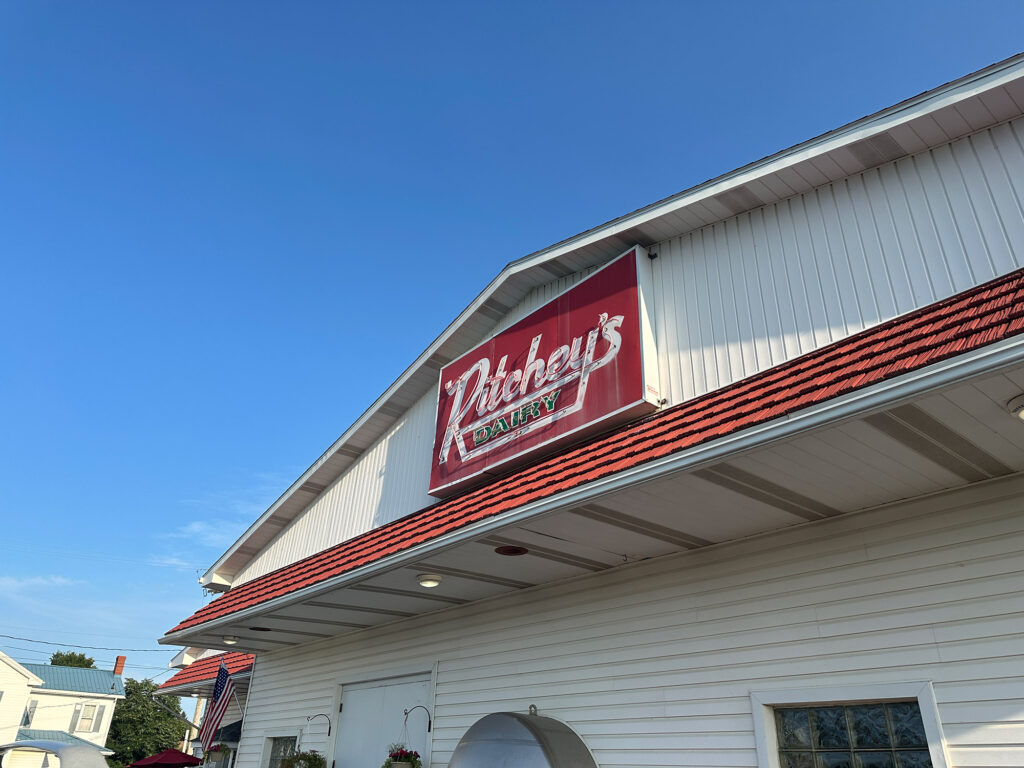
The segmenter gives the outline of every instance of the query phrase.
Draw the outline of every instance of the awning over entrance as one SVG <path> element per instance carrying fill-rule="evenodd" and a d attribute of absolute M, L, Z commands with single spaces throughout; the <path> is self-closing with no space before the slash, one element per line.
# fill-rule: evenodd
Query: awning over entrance
<path fill-rule="evenodd" d="M 597 768 L 594 760 L 581 738 L 564 723 L 547 717 L 514 713 L 494 713 L 476 722 L 459 742 L 449 763 L 449 768 L 498 768 L 504 766 L 519 768 Z"/>
<path fill-rule="evenodd" d="M 1024 391 L 1024 273 L 1016 272 L 662 412 L 234 588 L 173 628 L 161 642 L 223 648 L 225 636 L 247 650 L 268 650 L 298 644 L 666 554 L 691 550 L 1024 471 L 1024 423 L 1006 413 L 1006 402 Z M 438 586 L 424 589 L 424 575 Z"/>

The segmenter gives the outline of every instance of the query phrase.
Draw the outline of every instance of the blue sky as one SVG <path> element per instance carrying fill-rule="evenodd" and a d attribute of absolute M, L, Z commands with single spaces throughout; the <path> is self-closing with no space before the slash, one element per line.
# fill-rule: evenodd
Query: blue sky
<path fill-rule="evenodd" d="M 0 634 L 107 648 L 152 649 L 163 632 L 204 603 L 195 578 L 366 408 L 508 261 L 1011 55 L 1023 47 L 1024 5 L 1018 2 L 838 3 L 531 2 L 499 3 L 65 3 L 13 0 L 0 5 L 0 430 Z M 132 677 L 156 676 L 173 653 L 128 652 Z M 21 661 L 45 661 L 49 647 L 0 636 L 0 649 Z M 118 651 L 96 650 L 102 666 Z"/>

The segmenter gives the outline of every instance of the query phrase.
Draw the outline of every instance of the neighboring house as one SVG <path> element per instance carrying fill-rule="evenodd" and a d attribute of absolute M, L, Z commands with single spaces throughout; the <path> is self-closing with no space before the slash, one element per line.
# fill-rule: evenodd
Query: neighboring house
<path fill-rule="evenodd" d="M 126 657 L 119 656 L 114 670 L 104 670 L 25 663 L 20 665 L 34 677 L 35 681 L 27 687 L 21 704 L 16 741 L 39 740 L 50 740 L 68 743 L 87 743 L 100 748 L 107 754 L 113 754 L 104 748 L 116 702 L 126 697 L 121 675 Z M 15 751 L 7 759 L 6 768 L 35 768 L 42 766 L 45 758 L 40 752 Z"/>
<path fill-rule="evenodd" d="M 1024 56 L 1016 56 L 565 240 L 507 266 L 331 447 L 272 504 L 203 576 L 204 587 L 223 593 L 167 632 L 161 643 L 256 653 L 235 768 L 276 768 L 290 748 L 318 749 L 332 768 L 376 768 L 391 741 L 404 740 L 433 768 L 528 765 L 639 768 L 658 766 L 965 768 L 1024 766 L 1024 273 Z M 372 317 L 338 323 L 336 354 L 352 350 L 345 337 L 373 326 Z M 384 313 L 389 281 L 408 279 L 391 268 L 357 290 L 380 293 Z M 326 418 L 335 403 L 306 403 L 303 418 Z M 352 376 L 382 376 L 354 355 Z M 453 268 L 427 243 L 439 270 Z"/>
<path fill-rule="evenodd" d="M 213 689 L 221 662 L 225 665 L 234 682 L 235 694 L 222 719 L 220 728 L 215 735 L 214 742 L 227 748 L 218 751 L 219 760 L 207 759 L 207 764 L 215 765 L 219 768 L 232 768 L 234 755 L 238 745 L 247 694 L 255 656 L 247 653 L 213 651 L 197 648 L 187 648 L 175 656 L 170 665 L 181 670 L 159 686 L 158 694 L 182 697 L 194 697 L 195 705 L 191 712 L 186 710 L 186 715 L 196 726 L 201 725 L 201 721 Z M 183 751 L 196 754 L 202 753 L 198 746 L 196 729 L 194 727 L 179 748 Z"/>
<path fill-rule="evenodd" d="M 5 654 L 0 651 L 0 744 L 12 743 L 17 740 L 18 733 L 29 697 L 30 691 L 43 684 L 42 679 Z"/>

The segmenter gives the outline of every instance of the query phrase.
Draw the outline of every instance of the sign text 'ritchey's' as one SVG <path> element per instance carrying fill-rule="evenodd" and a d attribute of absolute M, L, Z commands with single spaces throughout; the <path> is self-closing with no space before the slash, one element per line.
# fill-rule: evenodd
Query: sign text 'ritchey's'
<path fill-rule="evenodd" d="M 660 398 L 653 334 L 648 316 L 652 267 L 644 249 L 637 246 L 564 292 L 534 312 L 443 368 L 440 381 L 430 493 L 444 496 L 473 482 L 512 469 L 514 465 L 656 408 Z"/>

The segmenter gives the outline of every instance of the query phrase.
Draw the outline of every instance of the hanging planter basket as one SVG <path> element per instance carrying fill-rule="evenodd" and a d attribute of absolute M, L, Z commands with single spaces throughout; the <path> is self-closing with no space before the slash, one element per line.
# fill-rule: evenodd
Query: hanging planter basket
<path fill-rule="evenodd" d="M 388 756 L 381 768 L 423 768 L 423 764 L 418 752 L 412 750 L 408 750 L 403 743 L 397 743 L 390 745 L 388 751 Z"/>

